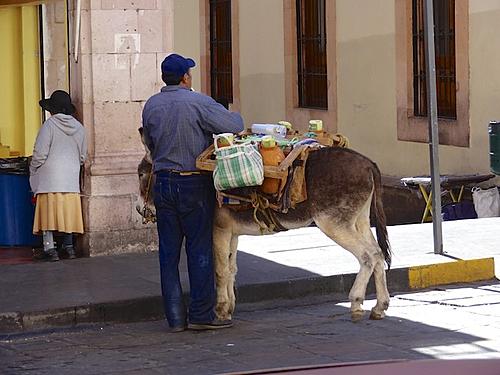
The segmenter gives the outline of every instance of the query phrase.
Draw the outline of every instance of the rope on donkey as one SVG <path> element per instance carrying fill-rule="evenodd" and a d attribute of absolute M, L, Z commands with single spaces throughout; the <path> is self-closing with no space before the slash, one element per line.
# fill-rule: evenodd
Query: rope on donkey
<path fill-rule="evenodd" d="M 287 231 L 288 229 L 281 225 L 274 212 L 270 206 L 269 200 L 265 197 L 255 191 L 251 193 L 252 206 L 254 207 L 253 216 L 254 220 L 259 226 L 260 232 L 263 234 L 276 232 Z M 262 220 L 258 218 L 260 216 Z"/>

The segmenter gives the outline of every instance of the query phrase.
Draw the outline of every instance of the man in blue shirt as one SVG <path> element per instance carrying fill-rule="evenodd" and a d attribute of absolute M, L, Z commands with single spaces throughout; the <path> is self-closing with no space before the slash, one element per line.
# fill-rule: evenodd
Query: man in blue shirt
<path fill-rule="evenodd" d="M 151 153 L 156 181 L 154 188 L 154 199 L 156 208 L 162 293 L 166 317 L 172 332 L 180 332 L 188 328 L 196 330 L 213 329 L 231 327 L 232 322 L 217 320 L 214 310 L 216 299 L 212 247 L 212 232 L 215 203 L 215 192 L 211 175 L 197 170 L 195 163 L 197 156 L 205 150 L 213 141 L 212 134 L 223 133 L 237 133 L 243 130 L 243 121 L 240 114 L 231 112 L 211 98 L 191 90 L 192 83 L 191 70 L 195 65 L 194 60 L 175 54 L 169 54 L 161 64 L 162 78 L 166 85 L 146 102 L 142 116 L 145 142 Z M 184 238 L 187 256 L 190 285 L 190 299 L 187 311 L 183 301 L 178 267 L 182 242 Z"/>

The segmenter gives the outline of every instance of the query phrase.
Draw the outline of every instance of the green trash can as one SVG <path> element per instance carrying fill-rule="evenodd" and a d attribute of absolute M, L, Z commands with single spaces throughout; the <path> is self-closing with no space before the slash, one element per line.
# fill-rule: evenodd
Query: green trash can
<path fill-rule="evenodd" d="M 490 167 L 491 171 L 497 175 L 500 175 L 500 122 L 496 121 L 490 121 L 489 126 L 489 132 L 490 154 Z"/>

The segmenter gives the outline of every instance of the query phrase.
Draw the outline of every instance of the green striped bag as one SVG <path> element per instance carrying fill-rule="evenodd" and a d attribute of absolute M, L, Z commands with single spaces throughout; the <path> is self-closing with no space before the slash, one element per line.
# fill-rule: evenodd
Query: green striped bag
<path fill-rule="evenodd" d="M 262 157 L 256 146 L 250 143 L 234 144 L 220 148 L 217 145 L 217 136 L 214 136 L 214 143 L 216 159 L 216 166 L 213 175 L 215 188 L 219 191 L 240 187 L 261 185 L 264 178 L 264 170 Z"/>

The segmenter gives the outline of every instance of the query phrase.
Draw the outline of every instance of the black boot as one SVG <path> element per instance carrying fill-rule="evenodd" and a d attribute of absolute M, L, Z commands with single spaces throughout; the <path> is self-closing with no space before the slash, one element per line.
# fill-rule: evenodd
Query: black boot
<path fill-rule="evenodd" d="M 58 261 L 60 260 L 58 254 L 57 250 L 56 248 L 52 248 L 45 251 L 45 252 L 47 256 L 47 260 L 50 261 Z"/>
<path fill-rule="evenodd" d="M 67 253 L 68 257 L 68 259 L 75 259 L 76 257 L 75 251 L 73 246 L 67 246 L 64 248 Z"/>

